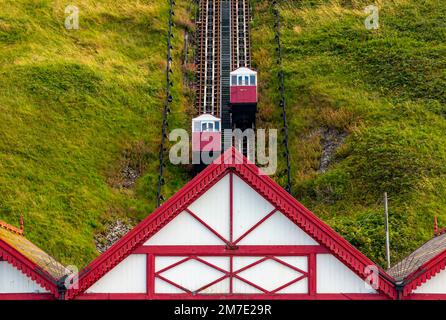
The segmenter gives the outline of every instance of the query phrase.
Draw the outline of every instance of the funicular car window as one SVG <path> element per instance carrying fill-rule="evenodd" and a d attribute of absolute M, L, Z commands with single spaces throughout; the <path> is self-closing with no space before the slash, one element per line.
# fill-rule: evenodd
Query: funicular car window
<path fill-rule="evenodd" d="M 250 78 L 250 84 L 251 86 L 255 86 L 256 84 L 256 79 L 255 75 L 251 75 Z"/>
<path fill-rule="evenodd" d="M 210 132 L 214 131 L 214 122 L 212 121 L 208 121 L 206 122 L 202 122 L 201 125 L 202 132 Z"/>

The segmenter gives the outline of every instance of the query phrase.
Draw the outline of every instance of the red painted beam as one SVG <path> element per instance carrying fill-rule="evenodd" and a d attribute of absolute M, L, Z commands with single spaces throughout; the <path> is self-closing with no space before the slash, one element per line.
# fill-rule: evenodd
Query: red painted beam
<path fill-rule="evenodd" d="M 330 253 L 326 247 L 315 245 L 316 246 L 309 245 L 305 246 L 241 246 L 236 249 L 229 249 L 224 246 L 196 246 L 198 247 L 190 246 L 141 246 L 132 253 L 137 254 L 147 254 L 149 253 L 161 256 L 184 255 L 189 255 L 193 254 L 199 256 L 229 256 L 233 255 L 240 256 L 265 255 L 284 256 L 292 256 L 307 255 L 313 253 Z"/>
<path fill-rule="evenodd" d="M 203 295 L 185 294 L 155 294 L 152 299 L 161 300 L 388 300 L 389 298 L 382 294 L 318 294 L 313 296 L 306 294 L 274 294 L 270 295 L 264 294 L 231 294 L 221 295 L 215 294 Z M 93 294 L 83 294 L 75 298 L 78 300 L 150 300 L 149 296 L 144 294 Z"/>

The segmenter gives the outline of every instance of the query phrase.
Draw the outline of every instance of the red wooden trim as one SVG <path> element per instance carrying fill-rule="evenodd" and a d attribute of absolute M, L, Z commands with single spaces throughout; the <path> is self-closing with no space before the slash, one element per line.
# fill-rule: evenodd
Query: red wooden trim
<path fill-rule="evenodd" d="M 327 246 L 333 255 L 335 256 L 362 279 L 366 278 L 365 270 L 367 266 L 374 265 L 378 267 L 380 279 L 380 287 L 377 289 L 392 298 L 397 297 L 394 281 L 383 269 L 369 259 L 338 234 L 321 220 L 307 209 L 284 190 L 275 183 L 271 178 L 264 174 L 259 174 L 260 169 L 251 163 L 241 167 L 240 171 L 234 171 L 238 176 L 245 181 L 244 175 L 249 175 L 248 172 L 257 177 L 258 179 L 251 180 L 251 187 L 267 199 L 292 221 L 319 242 Z M 268 194 L 264 189 L 265 184 L 269 186 L 272 194 Z"/>
<path fill-rule="evenodd" d="M 307 276 L 308 274 L 308 272 L 306 271 L 304 271 L 287 263 L 286 262 L 281 260 L 277 258 L 272 256 L 273 257 L 269 257 L 269 259 L 273 260 L 295 271 L 303 275 Z"/>
<path fill-rule="evenodd" d="M 35 293 L 6 293 L 8 294 L 1 293 L 0 296 L 0 301 L 9 300 L 54 300 L 56 299 L 54 295 L 53 294 L 41 293 L 43 294 Z"/>
<path fill-rule="evenodd" d="M 406 300 L 446 300 L 446 294 L 411 294 L 409 295 L 404 297 L 403 299 Z"/>
<path fill-rule="evenodd" d="M 278 288 L 277 288 L 270 292 L 271 294 L 275 294 L 285 288 L 290 286 L 291 285 L 304 279 L 307 278 L 307 275 L 303 275 L 283 285 Z"/>
<path fill-rule="evenodd" d="M 152 274 L 153 273 L 151 269 L 150 262 L 150 255 L 148 254 L 146 254 L 146 294 L 149 295 L 150 295 L 149 291 L 150 285 L 150 277 Z"/>
<path fill-rule="evenodd" d="M 215 266 L 215 265 L 204 260 L 198 257 L 194 256 L 194 258 L 195 260 L 200 262 L 204 264 L 209 266 L 210 267 L 216 269 L 218 271 L 219 271 L 224 274 L 228 275 L 228 271 L 220 268 L 221 267 Z"/>
<path fill-rule="evenodd" d="M 133 254 L 144 254 L 151 253 L 160 256 L 187 256 L 191 255 L 202 256 L 232 256 L 230 255 L 239 256 L 254 256 L 258 255 L 263 256 L 269 255 L 280 256 L 292 256 L 307 255 L 311 253 L 331 253 L 328 249 L 322 246 L 314 245 L 306 245 L 304 246 L 241 246 L 234 250 L 228 248 L 224 246 L 154 246 L 144 246 L 140 247 L 133 252 Z"/>
<path fill-rule="evenodd" d="M 272 256 L 263 257 L 252 263 L 236 271 L 232 271 L 232 267 L 230 272 L 229 272 L 221 268 L 198 257 L 194 256 L 190 256 L 180 260 L 170 265 L 155 273 L 155 276 L 168 283 L 186 292 L 191 292 L 189 290 L 171 280 L 166 278 L 161 275 L 165 271 L 173 269 L 178 266 L 185 263 L 190 260 L 195 260 L 207 265 L 212 268 L 222 273 L 224 275 L 198 289 L 194 293 L 196 294 L 215 284 L 228 278 L 232 279 L 236 278 L 244 282 L 257 289 L 262 291 L 267 294 L 275 294 L 279 291 L 291 285 L 296 282 L 308 277 L 308 273 L 285 262 Z M 284 265 L 300 274 L 297 278 L 277 288 L 272 291 L 268 291 L 268 290 L 238 275 L 238 274 L 255 266 L 267 260 L 273 260 Z M 232 259 L 232 256 L 228 256 L 229 259 Z M 150 278 L 150 275 L 147 276 Z"/>
<path fill-rule="evenodd" d="M 382 294 L 320 294 L 313 296 L 306 294 L 263 294 L 245 294 L 223 295 L 200 295 L 199 300 L 389 300 L 389 298 Z M 154 297 L 160 300 L 196 300 L 198 296 L 190 294 L 175 294 L 171 295 L 167 294 L 159 294 Z"/>
<path fill-rule="evenodd" d="M 228 271 L 225 270 L 196 256 L 193 255 L 186 257 L 183 259 L 168 266 L 157 272 L 155 272 L 155 275 L 158 275 L 176 267 L 179 265 L 183 264 L 190 260 L 195 260 L 212 268 L 222 273 L 227 275 Z"/>
<path fill-rule="evenodd" d="M 187 293 L 192 293 L 191 291 L 176 283 L 164 277 L 159 274 L 156 274 L 155 277 L 160 279 L 170 284 Z"/>
<path fill-rule="evenodd" d="M 228 279 L 228 275 L 227 274 L 223 276 L 208 284 L 200 288 L 195 292 L 198 293 L 199 293 L 204 290 L 219 282 L 224 281 L 222 280 Z"/>
<path fill-rule="evenodd" d="M 317 283 L 316 254 L 312 253 L 308 255 L 308 268 L 309 274 L 308 279 L 309 279 L 308 283 L 309 289 L 309 294 L 312 296 L 316 295 L 317 289 Z"/>
<path fill-rule="evenodd" d="M 0 221 L 0 228 L 3 228 L 9 231 L 19 235 L 23 236 L 24 233 L 23 230 L 24 229 L 20 229 L 9 224 L 1 220 Z"/>
<path fill-rule="evenodd" d="M 233 295 L 200 295 L 198 298 L 201 300 L 389 300 L 388 296 L 381 294 L 320 294 L 313 296 L 306 294 L 278 294 L 274 295 L 262 294 L 235 294 Z M 179 295 L 157 294 L 154 299 L 165 300 L 197 300 L 197 295 L 177 294 Z"/>
<path fill-rule="evenodd" d="M 4 260 L 10 264 L 15 268 L 23 273 L 23 274 L 37 283 L 43 288 L 47 290 L 57 298 L 59 297 L 59 293 L 57 285 L 57 279 L 53 278 L 49 273 L 42 269 L 36 264 L 30 260 L 6 242 L 0 239 L 0 259 Z"/>
<path fill-rule="evenodd" d="M 149 296 L 145 294 L 134 294 L 112 293 L 85 293 L 75 298 L 77 299 L 75 300 L 148 300 Z"/>
<path fill-rule="evenodd" d="M 173 281 L 162 276 L 161 274 L 176 267 L 185 263 L 190 260 L 196 260 L 222 273 L 222 276 L 198 289 L 194 293 L 196 294 L 215 284 L 228 278 L 232 281 L 234 277 L 244 282 L 257 289 L 262 291 L 266 294 L 273 294 L 303 279 L 308 277 L 308 273 L 285 262 L 273 256 L 259 257 L 258 260 L 236 271 L 230 265 L 230 270 L 229 272 L 196 256 L 188 256 L 166 267 L 155 273 L 155 276 L 164 281 L 186 292 L 191 292 L 190 290 L 180 285 Z M 299 276 L 287 283 L 271 291 L 268 290 L 246 279 L 238 274 L 268 260 L 273 260 L 299 273 Z M 226 256 L 232 260 L 233 256 Z M 148 275 L 148 279 L 152 276 Z M 229 290 L 232 294 L 232 289 Z"/>
<path fill-rule="evenodd" d="M 308 273 L 271 256 L 266 256 L 238 270 L 231 272 L 231 276 L 236 278 L 254 287 L 259 290 L 260 290 L 267 294 L 274 294 L 279 291 L 298 281 L 302 280 L 304 278 L 308 277 Z M 293 280 L 286 284 L 272 291 L 270 291 L 257 285 L 246 279 L 240 276 L 239 274 L 246 270 L 250 269 L 256 265 L 260 264 L 268 260 L 273 260 L 286 266 L 291 269 L 298 272 L 302 275 Z"/>
<path fill-rule="evenodd" d="M 329 251 L 362 279 L 367 277 L 365 271 L 367 266 L 375 264 L 360 252 L 280 187 L 270 178 L 262 173 L 259 169 L 240 154 L 235 148 L 231 148 L 198 175 L 164 204 L 87 267 L 82 273 L 79 280 L 79 289 L 67 291 L 67 298 L 72 298 L 84 291 L 157 232 L 226 175 L 231 172 L 237 175 L 304 231 L 312 237 L 320 244 L 326 247 Z M 378 291 L 392 298 L 396 298 L 396 292 L 393 279 L 380 267 L 380 284 Z"/>
<path fill-rule="evenodd" d="M 237 244 L 255 229 L 277 212 L 278 210 L 275 208 L 268 214 L 263 218 L 255 224 L 247 231 L 238 238 L 234 243 Z"/>
<path fill-rule="evenodd" d="M 240 269 L 233 271 L 231 275 L 235 275 L 253 267 L 254 266 L 259 264 L 269 259 L 267 258 L 269 257 L 259 257 L 259 260 L 257 260 L 254 262 L 245 266 Z"/>
<path fill-rule="evenodd" d="M 267 290 L 246 279 L 236 274 L 237 272 L 233 274 L 232 277 L 237 279 L 261 291 L 265 294 L 269 294 L 271 293 Z"/>
<path fill-rule="evenodd" d="M 220 172 L 212 173 L 209 165 L 202 173 L 211 173 L 207 179 L 201 179 L 199 174 L 187 184 L 188 188 L 184 187 L 171 198 L 128 233 L 114 244 L 105 252 L 88 265 L 81 273 L 82 275 L 79 281 L 81 285 L 86 286 L 85 290 L 90 286 L 87 279 L 94 281 L 91 284 L 96 281 L 96 272 L 103 275 L 110 270 L 131 253 L 123 256 L 122 251 L 129 251 L 128 244 L 129 241 L 132 246 L 137 247 L 147 241 L 155 233 L 167 224 L 183 211 L 182 209 L 189 205 L 222 179 L 225 176 Z M 68 292 L 69 296 L 76 294 L 83 290 L 79 289 Z M 180 204 L 176 202 L 187 196 L 191 197 Z M 110 264 L 104 264 L 110 258 Z M 195 188 L 199 189 L 195 194 Z M 168 213 L 175 213 L 170 216 Z"/>
<path fill-rule="evenodd" d="M 147 275 L 146 273 L 147 286 L 146 288 L 149 298 L 152 298 L 154 294 L 155 284 L 155 258 L 153 254 L 147 254 Z"/>
<path fill-rule="evenodd" d="M 164 268 L 156 272 L 155 271 L 155 275 L 160 275 L 158 274 L 164 273 L 164 272 L 176 267 L 177 266 L 186 262 L 193 259 L 191 256 L 188 256 L 175 263 Z"/>
<path fill-rule="evenodd" d="M 383 294 L 364 294 L 345 293 L 341 294 L 316 294 L 315 296 L 316 300 L 389 300 L 389 297 Z"/>
<path fill-rule="evenodd" d="M 320 294 L 313 296 L 306 294 L 278 294 L 274 295 L 260 294 L 246 294 L 224 295 L 210 295 L 199 295 L 199 300 L 388 300 L 389 298 L 382 294 Z M 78 300 L 146 300 L 150 298 L 146 295 L 142 294 L 121 294 L 117 293 L 113 294 L 100 294 L 86 293 L 75 298 Z M 155 294 L 153 299 L 162 300 L 196 300 L 198 295 L 191 294 Z"/>
<path fill-rule="evenodd" d="M 230 242 L 233 243 L 233 173 L 229 173 L 230 183 L 229 182 L 230 194 L 229 204 L 230 212 Z"/>
<path fill-rule="evenodd" d="M 232 275 L 233 271 L 233 256 L 229 256 L 230 262 L 230 270 L 229 270 L 231 277 L 229 278 L 230 284 L 230 291 L 229 289 L 230 294 L 233 294 L 233 279 Z"/>
<path fill-rule="evenodd" d="M 446 250 L 445 250 L 439 254 L 428 261 L 419 268 L 406 277 L 404 281 L 405 285 L 403 291 L 403 296 L 407 296 L 411 295 L 413 291 L 426 282 L 430 279 L 434 277 L 440 272 L 446 268 Z"/>

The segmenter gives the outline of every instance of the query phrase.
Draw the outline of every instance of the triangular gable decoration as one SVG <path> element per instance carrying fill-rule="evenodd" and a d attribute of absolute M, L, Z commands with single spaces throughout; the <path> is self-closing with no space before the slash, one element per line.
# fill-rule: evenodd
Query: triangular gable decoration
<path fill-rule="evenodd" d="M 181 298 L 192 299 L 211 298 L 298 299 L 357 298 L 370 299 L 395 298 L 395 289 L 384 272 L 293 198 L 233 148 L 209 166 L 162 206 L 87 267 L 81 275 L 76 289 L 69 290 L 67 298 L 111 298 L 171 299 Z M 370 270 L 377 270 L 375 279 Z"/>

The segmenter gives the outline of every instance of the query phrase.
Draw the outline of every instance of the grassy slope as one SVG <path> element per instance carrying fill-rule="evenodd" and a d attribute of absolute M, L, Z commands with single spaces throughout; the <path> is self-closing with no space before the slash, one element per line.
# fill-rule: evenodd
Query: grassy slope
<path fill-rule="evenodd" d="M 117 1 L 111 0 L 81 0 L 69 2 L 80 9 L 80 30 L 66 30 L 64 26 L 66 1 L 0 0 L 0 218 L 16 225 L 22 212 L 25 217 L 25 229 L 29 238 L 65 263 L 84 265 L 97 255 L 92 234 L 102 228 L 105 221 L 120 218 L 140 220 L 154 209 L 158 164 L 157 159 L 165 81 L 165 45 L 168 11 L 168 1 L 148 0 Z M 188 23 L 185 0 L 176 10 L 177 30 L 174 43 L 176 48 L 174 102 L 171 125 L 184 127 L 189 122 L 185 110 L 186 100 L 179 94 L 183 91 L 179 65 L 183 43 L 182 27 Z M 133 189 L 119 188 L 120 172 L 124 165 L 141 166 L 145 173 Z M 168 196 L 189 178 L 178 168 L 168 171 L 170 184 L 164 188 Z"/>
<path fill-rule="evenodd" d="M 390 197 L 391 219 L 391 247 L 393 262 L 432 236 L 433 217 L 436 213 L 446 227 L 446 137 L 446 32 L 443 14 L 446 10 L 446 2 L 439 0 L 416 1 L 410 0 L 379 1 L 380 15 L 380 29 L 368 31 L 364 26 L 364 9 L 371 1 L 302 0 L 298 1 L 282 1 L 280 8 L 283 21 L 282 30 L 291 144 L 294 195 L 370 257 L 381 264 L 384 260 L 382 192 L 387 191 Z M 254 63 L 259 70 L 262 83 L 259 120 L 265 125 L 280 127 L 274 73 L 278 70 L 273 59 L 274 53 L 271 12 L 267 1 L 255 0 L 253 29 Z M 332 128 L 348 133 L 348 138 L 335 155 L 335 162 L 325 174 L 318 173 L 321 151 L 319 128 Z"/>
<path fill-rule="evenodd" d="M 29 237 L 65 263 L 86 264 L 96 255 L 92 236 L 108 220 L 124 216 L 138 221 L 154 208 L 160 117 L 163 97 L 167 3 L 155 0 L 118 2 L 109 0 L 74 2 L 80 8 L 81 30 L 69 32 L 63 28 L 65 1 L 0 0 L 0 218 L 14 223 L 23 212 Z M 340 2 L 320 1 L 287 1 L 280 9 L 284 20 L 283 36 L 292 144 L 293 177 L 296 197 L 332 225 L 373 259 L 383 262 L 382 208 L 379 198 L 384 190 L 390 192 L 391 206 L 392 250 L 400 256 L 431 236 L 433 214 L 439 214 L 442 221 L 446 221 L 445 154 L 442 135 L 445 128 L 445 65 L 444 2 L 429 0 L 422 4 L 412 0 L 382 2 L 381 7 L 381 28 L 376 31 L 364 30 L 362 8 L 371 3 L 362 1 Z M 280 127 L 276 90 L 272 22 L 267 0 L 254 0 L 253 57 L 262 82 L 259 121 L 262 127 Z M 348 139 L 336 155 L 336 163 L 324 174 L 317 174 L 321 152 L 320 137 L 315 130 L 322 127 L 331 127 L 349 133 Z M 183 96 L 178 66 L 175 75 L 175 103 L 170 127 L 189 127 L 187 100 Z M 123 165 L 139 166 L 140 162 L 146 173 L 131 190 L 118 188 Z M 189 178 L 180 168 L 169 167 L 165 193 L 167 198 Z M 186 24 L 185 1 L 178 1 L 177 21 L 180 26 Z M 181 58 L 182 34 L 178 31 L 175 40 L 176 62 Z M 281 170 L 275 178 L 284 184 Z"/>

